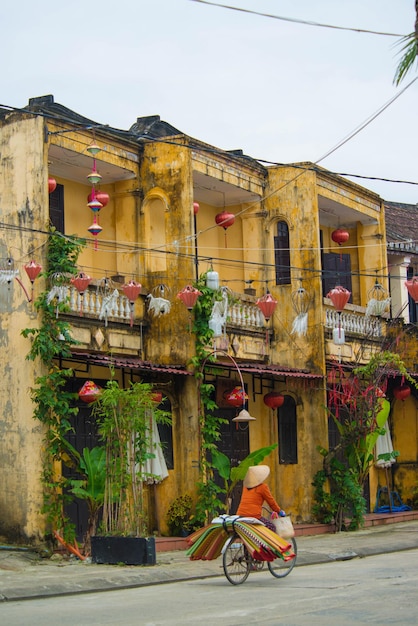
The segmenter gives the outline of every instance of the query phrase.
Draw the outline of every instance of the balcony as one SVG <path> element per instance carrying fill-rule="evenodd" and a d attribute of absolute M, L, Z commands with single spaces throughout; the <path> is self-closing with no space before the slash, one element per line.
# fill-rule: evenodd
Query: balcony
<path fill-rule="evenodd" d="M 328 298 L 324 298 L 325 314 L 325 329 L 331 331 L 335 328 L 341 327 L 345 332 L 345 336 L 350 335 L 363 338 L 368 338 L 374 340 L 380 340 L 384 335 L 384 319 L 374 316 L 366 317 L 365 313 L 366 309 L 357 305 L 347 304 L 344 310 L 340 313 L 337 312 Z"/>

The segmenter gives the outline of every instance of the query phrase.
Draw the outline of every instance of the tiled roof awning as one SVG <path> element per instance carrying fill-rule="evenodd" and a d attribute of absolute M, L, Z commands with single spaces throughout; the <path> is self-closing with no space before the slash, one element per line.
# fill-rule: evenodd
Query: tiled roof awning
<path fill-rule="evenodd" d="M 193 373 L 185 369 L 185 367 L 181 365 L 166 365 L 156 364 L 133 357 L 125 356 L 120 356 L 90 353 L 86 353 L 73 351 L 72 355 L 74 359 L 83 361 L 93 365 L 109 367 L 132 369 L 132 370 L 171 374 L 178 375 L 193 375 Z"/>
<path fill-rule="evenodd" d="M 255 375 L 268 375 L 272 377 L 289 377 L 316 380 L 320 380 L 324 377 L 320 374 L 314 374 L 304 370 L 293 369 L 278 365 L 255 364 L 251 363 L 238 363 L 239 370 L 243 373 L 247 373 Z M 216 362 L 214 363 L 207 363 L 205 369 L 213 368 L 236 369 L 235 364 L 224 362 Z"/>

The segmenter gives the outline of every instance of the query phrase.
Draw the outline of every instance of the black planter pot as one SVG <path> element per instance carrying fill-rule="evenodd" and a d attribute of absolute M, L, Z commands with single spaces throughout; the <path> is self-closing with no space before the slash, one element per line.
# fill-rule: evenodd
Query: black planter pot
<path fill-rule="evenodd" d="M 93 536 L 91 539 L 92 562 L 100 564 L 115 564 L 138 565 L 156 565 L 156 554 L 155 541 L 154 537 L 147 538 L 139 537 L 99 536 Z"/>

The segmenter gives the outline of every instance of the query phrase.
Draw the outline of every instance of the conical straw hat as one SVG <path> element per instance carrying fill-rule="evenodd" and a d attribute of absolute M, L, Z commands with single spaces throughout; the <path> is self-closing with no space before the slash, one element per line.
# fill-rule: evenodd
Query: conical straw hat
<path fill-rule="evenodd" d="M 243 482 L 244 486 L 248 488 L 253 488 L 261 484 L 268 476 L 270 472 L 269 466 L 265 465 L 259 465 L 257 466 L 250 466 Z"/>

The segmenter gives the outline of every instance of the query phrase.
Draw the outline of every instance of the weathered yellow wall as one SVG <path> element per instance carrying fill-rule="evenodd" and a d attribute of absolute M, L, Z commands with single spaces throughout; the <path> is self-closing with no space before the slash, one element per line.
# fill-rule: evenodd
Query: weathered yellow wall
<path fill-rule="evenodd" d="M 42 490 L 40 482 L 43 433 L 41 425 L 33 420 L 33 406 L 30 396 L 30 388 L 35 386 L 35 378 L 43 374 L 42 365 L 26 360 L 31 341 L 20 336 L 23 328 L 38 327 L 38 321 L 32 304 L 28 303 L 22 290 L 15 280 L 9 286 L 0 286 L 0 396 L 1 400 L 0 423 L 0 471 L 2 486 L 0 493 L 0 534 L 14 541 L 38 542 L 45 528 L 44 518 L 40 513 L 42 502 Z M 20 270 L 20 278 L 30 294 L 29 282 L 22 266 L 33 257 L 42 264 L 45 237 L 29 231 L 46 223 L 48 219 L 48 200 L 47 173 L 43 142 L 43 123 L 41 118 L 29 117 L 18 126 L 12 122 L 2 124 L 0 138 L 0 199 L 1 221 L 15 228 L 2 228 L 0 238 L 0 255 L 3 259 L 11 255 L 15 261 L 15 267 Z M 36 282 L 35 291 L 42 288 L 42 279 Z"/>

